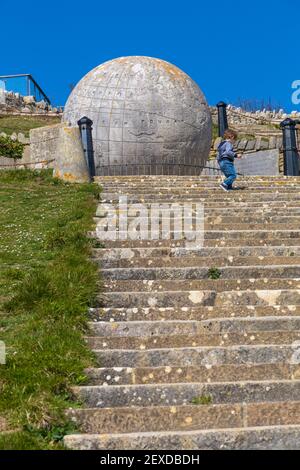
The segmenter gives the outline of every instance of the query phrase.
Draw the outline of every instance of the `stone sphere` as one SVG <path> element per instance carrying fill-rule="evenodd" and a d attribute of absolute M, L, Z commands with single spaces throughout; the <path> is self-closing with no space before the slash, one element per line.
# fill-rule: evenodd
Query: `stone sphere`
<path fill-rule="evenodd" d="M 64 110 L 63 121 L 75 126 L 80 118 L 85 116 L 93 121 L 93 139 L 96 175 L 141 175 L 158 174 L 191 175 L 200 174 L 201 168 L 207 161 L 211 144 L 211 118 L 210 111 L 204 96 L 197 84 L 186 74 L 174 65 L 156 58 L 134 56 L 114 59 L 98 66 L 81 79 L 69 97 Z"/>

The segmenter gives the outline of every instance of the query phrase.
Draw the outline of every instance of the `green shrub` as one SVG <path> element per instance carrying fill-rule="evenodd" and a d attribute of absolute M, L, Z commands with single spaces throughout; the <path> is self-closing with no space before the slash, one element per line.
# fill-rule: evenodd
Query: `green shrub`
<path fill-rule="evenodd" d="M 11 158 L 15 158 L 19 159 L 22 158 L 24 148 L 24 144 L 21 143 L 13 140 L 9 137 L 0 136 L 0 156 L 5 157 Z"/>

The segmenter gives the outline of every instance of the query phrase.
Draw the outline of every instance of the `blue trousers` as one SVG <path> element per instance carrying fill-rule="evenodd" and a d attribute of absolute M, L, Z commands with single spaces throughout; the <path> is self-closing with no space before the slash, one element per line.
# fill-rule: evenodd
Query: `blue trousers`
<path fill-rule="evenodd" d="M 219 163 L 220 168 L 226 178 L 223 183 L 230 189 L 237 176 L 236 170 L 234 166 L 234 163 L 228 160 L 221 160 Z"/>

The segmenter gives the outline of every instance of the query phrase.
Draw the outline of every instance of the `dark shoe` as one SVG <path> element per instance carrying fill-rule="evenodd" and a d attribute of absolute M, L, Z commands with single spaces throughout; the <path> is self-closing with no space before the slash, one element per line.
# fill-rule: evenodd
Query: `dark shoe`
<path fill-rule="evenodd" d="M 220 187 L 221 188 L 225 191 L 227 192 L 229 190 L 228 186 L 224 183 L 223 183 L 219 185 Z"/>

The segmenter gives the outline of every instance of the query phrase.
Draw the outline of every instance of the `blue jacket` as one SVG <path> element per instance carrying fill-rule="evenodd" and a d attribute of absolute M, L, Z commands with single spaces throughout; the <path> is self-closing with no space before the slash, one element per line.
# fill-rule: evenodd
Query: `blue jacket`
<path fill-rule="evenodd" d="M 227 141 L 222 141 L 219 145 L 217 151 L 217 158 L 218 162 L 219 162 L 224 159 L 228 159 L 232 161 L 234 161 L 234 160 L 237 156 L 236 152 L 234 152 L 234 150 L 233 146 L 231 142 L 226 140 Z"/>

